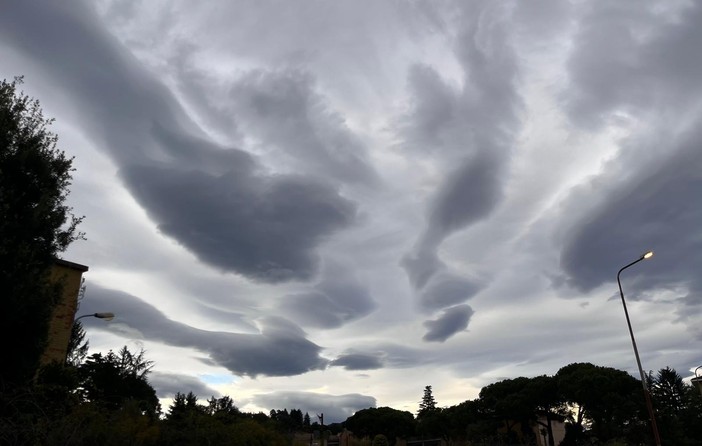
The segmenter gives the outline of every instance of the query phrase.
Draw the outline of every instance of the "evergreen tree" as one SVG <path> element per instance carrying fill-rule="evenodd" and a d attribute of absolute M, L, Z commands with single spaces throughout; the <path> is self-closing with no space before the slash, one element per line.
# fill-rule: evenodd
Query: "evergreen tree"
<path fill-rule="evenodd" d="M 85 340 L 86 333 L 85 332 L 80 321 L 76 321 L 72 326 L 71 335 L 69 341 L 67 353 L 66 364 L 78 367 L 86 358 L 89 347 L 89 341 Z"/>
<path fill-rule="evenodd" d="M 668 367 L 659 370 L 656 375 L 649 374 L 652 382 L 650 387 L 657 419 L 657 423 L 661 439 L 663 444 L 690 445 L 699 444 L 699 439 L 690 428 L 698 424 L 700 419 L 699 413 L 694 414 L 699 408 L 699 392 L 691 385 L 684 382 L 682 376 L 677 373 L 675 369 Z M 698 403 L 696 408 L 694 402 Z"/>
<path fill-rule="evenodd" d="M 142 412 L 154 417 L 160 414 L 160 404 L 155 391 L 146 378 L 148 371 L 139 374 L 140 368 L 124 360 L 127 358 L 140 358 L 140 363 L 147 362 L 143 360 L 143 350 L 137 355 L 132 355 L 125 346 L 118 355 L 110 350 L 106 356 L 98 353 L 92 355 L 79 367 L 80 385 L 86 400 L 99 405 L 108 410 L 113 411 L 123 409 L 128 402 L 135 402 Z"/>
<path fill-rule="evenodd" d="M 659 370 L 656 376 L 652 376 L 652 385 L 650 386 L 651 392 L 656 400 L 656 409 L 672 415 L 677 415 L 684 407 L 684 398 L 686 391 L 686 384 L 683 382 L 683 378 L 673 369 L 668 367 Z"/>
<path fill-rule="evenodd" d="M 426 386 L 424 390 L 423 397 L 419 404 L 418 419 L 436 410 L 436 402 L 433 396 L 432 391 L 432 386 Z"/>
<path fill-rule="evenodd" d="M 174 397 L 173 402 L 169 407 L 166 417 L 167 421 L 181 424 L 187 419 L 192 418 L 204 411 L 202 406 L 198 404 L 198 398 L 192 391 L 187 394 L 177 392 Z"/>
<path fill-rule="evenodd" d="M 292 427 L 296 430 L 300 430 L 303 426 L 303 415 L 301 409 L 291 409 L 290 414 L 291 421 Z"/>
<path fill-rule="evenodd" d="M 72 327 L 71 333 L 67 350 L 66 364 L 76 367 L 80 365 L 86 358 L 89 347 L 89 341 L 85 340 L 86 333 L 85 332 L 80 321 L 75 321 Z M 85 279 L 83 278 L 79 292 L 77 310 L 78 309 L 85 294 Z"/>

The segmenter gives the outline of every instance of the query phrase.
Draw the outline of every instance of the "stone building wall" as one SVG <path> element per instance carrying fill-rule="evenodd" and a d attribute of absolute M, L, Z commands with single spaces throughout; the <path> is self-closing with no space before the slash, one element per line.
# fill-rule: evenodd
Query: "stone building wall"
<path fill-rule="evenodd" d="M 63 286 L 61 301 L 55 307 L 50 321 L 46 348 L 41 359 L 42 365 L 55 361 L 61 362 L 65 361 L 76 310 L 78 298 L 82 281 L 82 274 L 88 270 L 87 266 L 59 259 L 56 259 L 51 272 L 51 282 L 61 282 Z"/>

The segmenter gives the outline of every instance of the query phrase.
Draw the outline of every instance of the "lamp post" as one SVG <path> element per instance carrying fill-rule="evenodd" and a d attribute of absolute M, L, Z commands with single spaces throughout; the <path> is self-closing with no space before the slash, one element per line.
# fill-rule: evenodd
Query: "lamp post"
<path fill-rule="evenodd" d="M 695 369 L 694 374 L 695 372 L 695 377 L 691 379 L 691 383 L 695 385 L 700 391 L 702 394 L 702 376 L 697 375 L 697 372 L 702 366 L 699 366 Z"/>
<path fill-rule="evenodd" d="M 106 321 L 110 321 L 111 320 L 115 317 L 114 313 L 108 312 L 98 312 L 100 313 L 95 313 L 82 315 L 75 319 L 74 323 L 78 321 L 79 319 L 87 317 L 93 317 L 106 320 Z"/>
<path fill-rule="evenodd" d="M 645 253 L 638 259 L 621 268 L 617 275 L 617 279 L 621 298 L 634 352 L 643 388 L 644 395 L 650 419 L 656 445 L 657 446 L 661 446 L 661 443 L 651 399 L 649 390 L 647 386 L 636 343 L 622 289 L 620 278 L 621 273 L 626 269 L 643 260 L 651 258 L 653 255 L 653 251 L 649 251 Z"/>

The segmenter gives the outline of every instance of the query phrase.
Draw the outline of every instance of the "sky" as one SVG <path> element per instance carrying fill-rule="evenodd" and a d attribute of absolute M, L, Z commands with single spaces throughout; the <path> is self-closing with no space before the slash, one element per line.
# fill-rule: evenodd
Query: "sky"
<path fill-rule="evenodd" d="M 617 284 L 617 271 L 651 249 L 656 255 L 623 271 L 621 279 L 644 370 L 672 367 L 687 378 L 702 361 L 702 57 L 702 3 L 689 1 L 569 1 L 227 0 L 199 2 L 180 0 L 27 1 L 6 3 L 0 16 L 0 77 L 24 76 L 23 92 L 39 99 L 63 150 L 75 159 L 69 205 L 86 219 L 80 227 L 88 240 L 74 242 L 62 258 L 89 266 L 80 314 L 109 310 L 117 315 L 113 322 L 84 318 L 91 353 L 143 348 L 154 365 L 150 379 L 166 409 L 174 393 L 192 391 L 202 399 L 228 394 L 245 411 L 293 408 L 325 416 L 325 422 L 342 421 L 361 408 L 388 406 L 416 413 L 425 386 L 431 385 L 439 407 L 477 398 L 482 386 L 507 378 L 552 374 L 571 362 L 588 362 L 638 373 Z"/>

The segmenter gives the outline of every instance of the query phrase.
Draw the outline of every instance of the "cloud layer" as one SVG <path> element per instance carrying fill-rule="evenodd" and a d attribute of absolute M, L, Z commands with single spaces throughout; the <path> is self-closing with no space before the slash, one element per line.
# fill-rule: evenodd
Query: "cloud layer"
<path fill-rule="evenodd" d="M 699 90 L 702 5 L 686 2 L 619 3 L 446 1 L 432 3 L 342 0 L 323 4 L 304 0 L 287 5 L 243 0 L 197 4 L 180 0 L 145 2 L 126 0 L 43 2 L 29 0 L 4 8 L 0 21 L 0 76 L 25 75 L 25 87 L 56 120 L 62 150 L 75 157 L 76 169 L 69 203 L 85 220 L 89 241 L 72 245 L 65 258 L 91 266 L 81 312 L 112 311 L 119 315 L 111 326 L 84 318 L 94 352 L 135 342 L 158 360 L 151 378 L 161 397 L 191 390 L 203 397 L 228 394 L 246 411 L 297 407 L 339 422 L 356 410 L 377 404 L 415 412 L 424 385 L 432 385 L 440 406 L 454 404 L 476 395 L 481 386 L 501 378 L 552 373 L 568 362 L 587 361 L 635 372 L 617 294 L 616 271 L 650 248 L 657 254 L 621 275 L 643 361 L 648 370 L 672 366 L 684 374 L 699 363 L 702 314 L 701 248 L 702 94 Z"/>

